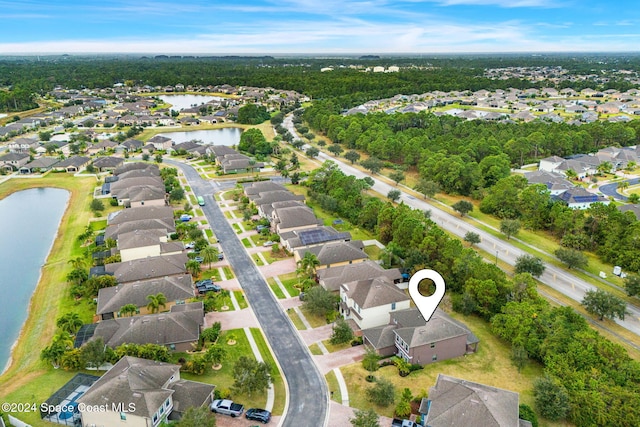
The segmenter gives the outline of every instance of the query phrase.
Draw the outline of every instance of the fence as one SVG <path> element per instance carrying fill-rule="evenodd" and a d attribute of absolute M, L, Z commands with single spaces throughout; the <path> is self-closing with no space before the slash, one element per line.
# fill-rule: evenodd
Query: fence
<path fill-rule="evenodd" d="M 10 425 L 16 427 L 32 427 L 31 425 L 27 424 L 20 420 L 16 418 L 11 415 L 8 415 Z"/>

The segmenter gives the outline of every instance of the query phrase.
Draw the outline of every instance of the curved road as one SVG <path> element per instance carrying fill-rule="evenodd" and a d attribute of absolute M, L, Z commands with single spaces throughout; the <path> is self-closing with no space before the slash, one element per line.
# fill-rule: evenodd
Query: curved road
<path fill-rule="evenodd" d="M 617 200 L 626 201 L 628 200 L 628 197 L 621 195 L 617 190 L 619 183 L 613 183 L 609 184 L 605 184 L 599 187 L 600 191 L 607 196 L 613 197 L 617 199 Z M 633 179 L 629 179 L 621 182 L 628 182 L 630 186 L 640 183 L 640 178 L 635 178 Z"/>
<path fill-rule="evenodd" d="M 388 184 L 375 177 L 363 172 L 338 158 L 330 156 L 322 152 L 317 156 L 321 160 L 330 160 L 336 163 L 344 173 L 361 178 L 369 176 L 375 181 L 372 189 L 385 196 L 393 189 L 401 191 L 401 201 L 416 209 L 431 211 L 431 219 L 441 227 L 462 238 L 470 231 L 478 234 L 481 238 L 481 243 L 474 245 L 490 254 L 494 254 L 502 261 L 514 266 L 518 257 L 528 253 L 466 222 L 461 219 L 404 192 L 399 187 Z M 543 283 L 562 293 L 575 301 L 581 302 L 587 290 L 595 290 L 595 287 L 561 268 L 551 264 L 546 264 L 545 272 L 538 279 Z M 616 319 L 616 323 L 635 334 L 640 336 L 640 308 L 627 304 L 628 314 L 624 320 Z M 283 124 L 297 138 L 297 134 L 291 120 L 291 115 L 287 115 Z"/>
<path fill-rule="evenodd" d="M 328 392 L 324 378 L 317 368 L 307 348 L 271 292 L 267 284 L 223 214 L 212 194 L 216 185 L 201 178 L 196 170 L 190 166 L 179 162 L 165 160 L 165 162 L 180 168 L 194 192 L 204 197 L 206 204 L 202 208 L 222 247 L 227 259 L 230 263 L 262 328 L 280 366 L 288 388 L 288 404 L 280 426 L 295 427 L 309 425 L 311 419 L 313 425 L 326 425 L 328 413 Z"/>

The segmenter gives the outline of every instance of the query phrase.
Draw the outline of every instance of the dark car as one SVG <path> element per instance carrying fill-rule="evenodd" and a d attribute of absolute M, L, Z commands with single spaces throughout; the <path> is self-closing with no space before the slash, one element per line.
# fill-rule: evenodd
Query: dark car
<path fill-rule="evenodd" d="M 266 410 L 255 408 L 251 408 L 246 411 L 246 418 L 250 420 L 259 421 L 265 424 L 269 422 L 271 418 L 271 412 Z"/>

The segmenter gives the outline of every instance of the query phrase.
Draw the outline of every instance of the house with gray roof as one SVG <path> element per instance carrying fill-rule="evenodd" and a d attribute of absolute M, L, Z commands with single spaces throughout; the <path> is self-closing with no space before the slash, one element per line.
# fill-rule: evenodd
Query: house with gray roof
<path fill-rule="evenodd" d="M 304 205 L 302 206 L 296 206 L 277 208 L 273 210 L 271 222 L 272 228 L 276 233 L 280 234 L 288 231 L 292 231 L 305 228 L 316 227 L 322 224 L 322 220 L 319 220 L 315 215 L 312 209 Z"/>
<path fill-rule="evenodd" d="M 26 165 L 30 160 L 30 156 L 28 153 L 14 152 L 10 152 L 0 156 L 0 168 L 1 168 L 8 172 L 18 171 L 22 166 Z"/>
<path fill-rule="evenodd" d="M 114 212 L 108 215 L 108 224 L 111 225 L 121 224 L 132 221 L 155 219 L 159 219 L 165 222 L 169 222 L 174 221 L 174 213 L 173 208 L 166 206 L 143 206 L 139 207 L 135 207 Z"/>
<path fill-rule="evenodd" d="M 166 193 L 164 186 L 160 187 L 156 185 L 138 185 L 119 191 L 118 195 L 113 197 L 118 199 L 118 204 L 129 208 L 145 206 L 162 206 L 167 205 Z M 113 190 L 113 183 L 111 187 Z"/>
<path fill-rule="evenodd" d="M 138 259 L 163 255 L 173 255 L 182 253 L 184 246 L 182 242 L 169 242 L 167 236 L 167 231 L 164 227 L 160 229 L 155 229 L 135 230 L 118 234 L 117 246 L 123 262 Z"/>
<path fill-rule="evenodd" d="M 364 329 L 385 325 L 389 323 L 391 313 L 396 310 L 409 309 L 411 301 L 410 297 L 385 276 L 370 279 L 358 280 L 340 285 L 340 313 L 346 321 L 351 320 L 352 329 L 358 334 Z"/>
<path fill-rule="evenodd" d="M 42 173 L 46 172 L 52 169 L 55 165 L 61 161 L 59 158 L 49 157 L 40 157 L 20 167 L 19 171 L 21 174 Z"/>
<path fill-rule="evenodd" d="M 432 427 L 467 426 L 500 427 L 531 427 L 530 421 L 519 420 L 519 397 L 518 393 L 452 377 L 439 373 L 435 386 L 431 387 L 427 398 L 423 398 L 419 410 L 425 425 Z"/>
<path fill-rule="evenodd" d="M 282 245 L 289 251 L 293 251 L 305 247 L 309 247 L 318 245 L 333 241 L 351 241 L 351 234 L 348 232 L 339 232 L 332 227 L 328 226 L 318 226 L 309 228 L 295 230 L 283 233 L 280 234 Z"/>
<path fill-rule="evenodd" d="M 63 160 L 55 165 L 54 170 L 65 171 L 68 173 L 77 173 L 86 168 L 91 161 L 90 157 L 78 156 L 74 156 Z"/>
<path fill-rule="evenodd" d="M 25 153 L 29 153 L 33 148 L 34 150 L 39 146 L 39 142 L 36 139 L 23 137 L 19 137 L 12 141 L 7 142 L 6 146 L 10 152 Z"/>
<path fill-rule="evenodd" d="M 171 138 L 160 135 L 155 135 L 154 137 L 150 138 L 147 142 L 148 144 L 152 144 L 156 150 L 168 150 L 172 148 L 173 144 L 173 142 Z"/>
<path fill-rule="evenodd" d="M 333 266 L 329 268 L 318 270 L 317 275 L 318 283 L 325 289 L 334 292 L 339 291 L 342 284 L 359 280 L 370 279 L 383 276 L 387 277 L 392 283 L 399 283 L 402 279 L 401 271 L 397 268 L 385 269 L 375 262 L 369 259 L 361 262 L 339 266 Z"/>
<path fill-rule="evenodd" d="M 156 314 L 151 314 L 140 316 L 115 318 L 99 322 L 94 331 L 92 339 L 102 337 L 105 344 L 113 348 L 125 343 L 142 344 L 154 344 L 166 346 L 172 350 L 181 351 L 192 350 L 200 335 L 200 329 L 204 322 L 204 314 L 203 303 L 200 301 L 191 303 L 171 306 L 170 311 Z"/>
<path fill-rule="evenodd" d="M 542 170 L 537 170 L 539 171 L 529 172 L 524 174 L 525 177 L 530 184 L 544 184 L 550 192 L 551 195 L 557 195 L 561 194 L 567 190 L 575 186 L 561 174 Z"/>
<path fill-rule="evenodd" d="M 282 185 L 276 183 L 272 181 L 261 181 L 257 182 L 251 183 L 244 187 L 244 194 L 252 200 L 257 197 L 259 197 L 258 195 L 263 192 L 276 191 L 289 191 Z"/>
<path fill-rule="evenodd" d="M 130 282 L 168 276 L 178 276 L 186 273 L 185 265 L 188 260 L 187 254 L 182 253 L 175 255 L 164 255 L 139 259 L 123 262 L 107 264 L 104 266 L 105 270 L 105 274 L 113 275 L 119 284 Z"/>
<path fill-rule="evenodd" d="M 368 256 L 364 251 L 362 241 L 356 240 L 357 241 L 341 242 L 343 241 L 325 243 L 325 244 L 297 250 L 294 253 L 294 259 L 296 263 L 304 256 L 306 252 L 310 252 L 316 256 L 319 262 L 316 270 L 320 270 L 326 268 L 334 268 L 339 266 L 361 262 L 367 260 Z"/>
<path fill-rule="evenodd" d="M 93 161 L 93 166 L 101 172 L 111 171 L 115 169 L 124 163 L 124 159 L 117 157 L 110 156 L 108 157 L 100 157 Z"/>
<path fill-rule="evenodd" d="M 173 218 L 157 219 L 143 219 L 135 221 L 130 221 L 118 224 L 111 224 L 107 226 L 104 236 L 112 239 L 117 240 L 119 235 L 135 231 L 152 230 L 164 230 L 167 237 L 171 234 L 175 232 L 175 222 Z"/>
<path fill-rule="evenodd" d="M 173 419 L 173 412 L 184 413 L 188 407 L 201 407 L 208 406 L 212 400 L 215 386 L 197 382 L 180 379 L 180 366 L 166 363 L 128 356 L 124 356 L 107 372 L 99 379 L 77 400 L 83 426 L 112 426 L 116 425 L 156 427 L 168 419 Z M 90 410 L 97 407 L 103 407 L 104 411 Z"/>
<path fill-rule="evenodd" d="M 576 209 L 587 209 L 594 203 L 598 202 L 607 205 L 611 202 L 605 197 L 590 192 L 581 187 L 572 187 L 558 196 L 558 199 L 563 201 L 567 204 L 569 208 Z"/>
<path fill-rule="evenodd" d="M 188 299 L 194 297 L 194 290 L 191 275 L 185 274 L 180 276 L 162 277 L 137 281 L 100 289 L 98 293 L 96 314 L 99 316 L 100 320 L 106 320 L 119 317 L 119 312 L 122 307 L 127 304 L 133 304 L 139 308 L 139 314 L 149 314 L 147 307 L 149 301 L 147 296 L 161 293 L 165 296 L 167 301 L 164 309 L 169 309 L 178 302 L 183 302 Z"/>
<path fill-rule="evenodd" d="M 130 139 L 121 143 L 121 147 L 122 147 L 128 152 L 134 152 L 140 150 L 144 144 L 142 141 L 134 139 Z"/>
<path fill-rule="evenodd" d="M 156 171 L 157 175 L 159 175 L 159 167 L 157 164 L 141 162 L 139 160 L 134 162 L 127 162 L 125 163 L 114 171 L 114 175 L 120 175 L 126 172 L 134 170 L 152 170 Z"/>

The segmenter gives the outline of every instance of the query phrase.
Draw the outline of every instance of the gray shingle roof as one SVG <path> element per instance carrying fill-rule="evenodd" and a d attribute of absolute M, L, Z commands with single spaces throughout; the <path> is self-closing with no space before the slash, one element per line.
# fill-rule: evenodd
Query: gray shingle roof
<path fill-rule="evenodd" d="M 338 291 L 341 284 L 358 280 L 377 277 L 381 275 L 387 276 L 392 281 L 400 280 L 402 276 L 400 270 L 396 268 L 386 270 L 373 261 L 368 260 L 359 263 L 340 266 L 319 270 L 317 274 L 319 279 L 319 283 L 326 289 L 332 291 Z"/>
<path fill-rule="evenodd" d="M 145 247 L 150 246 L 160 246 L 160 237 L 166 237 L 166 229 L 148 229 L 146 230 L 137 230 L 125 233 L 120 233 L 118 236 L 117 242 L 119 250 Z"/>
<path fill-rule="evenodd" d="M 106 273 L 114 275 L 118 283 L 123 283 L 160 277 L 186 274 L 185 264 L 189 258 L 184 254 L 179 254 L 177 255 L 166 255 L 155 257 L 151 257 L 118 263 L 106 264 L 105 269 Z"/>
<path fill-rule="evenodd" d="M 123 305 L 132 304 L 142 308 L 148 304 L 148 295 L 154 295 L 161 293 L 165 296 L 168 302 L 172 302 L 178 300 L 184 300 L 194 296 L 192 280 L 191 275 L 185 274 L 180 276 L 165 277 L 126 283 L 111 287 L 99 289 L 96 314 L 98 314 L 118 312 Z"/>
<path fill-rule="evenodd" d="M 105 238 L 112 238 L 117 239 L 119 235 L 138 230 L 146 230 L 161 229 L 165 230 L 165 235 L 175 232 L 175 223 L 172 217 L 170 220 L 156 219 L 144 219 L 136 221 L 130 221 L 118 224 L 108 225 L 105 232 Z M 138 209 L 137 207 L 132 209 Z"/>
<path fill-rule="evenodd" d="M 154 219 L 159 219 L 166 222 L 174 222 L 173 208 L 166 206 L 143 206 L 141 207 L 137 207 L 114 212 L 108 216 L 108 221 L 109 225 L 122 224 L 130 221 L 134 221 Z"/>
<path fill-rule="evenodd" d="M 311 252 L 318 258 L 321 266 L 325 265 L 336 264 L 344 262 L 368 259 L 368 255 L 364 251 L 359 248 L 363 243 L 360 241 L 351 241 L 349 242 L 331 242 L 323 245 L 306 248 L 297 251 L 302 259 L 305 252 Z"/>
<path fill-rule="evenodd" d="M 159 167 L 157 164 L 135 161 L 137 162 L 132 162 L 126 163 L 116 169 L 114 172 L 115 175 L 119 175 L 125 172 L 133 170 L 144 169 L 149 169 L 158 171 L 159 175 Z"/>
<path fill-rule="evenodd" d="M 361 280 L 343 284 L 342 287 L 350 298 L 362 308 L 364 309 L 386 305 L 396 302 L 406 301 L 410 299 L 406 293 L 399 289 L 388 279 L 384 276 L 376 278 Z"/>
<path fill-rule="evenodd" d="M 291 207 L 287 207 L 274 209 L 273 215 L 274 217 L 274 223 L 277 224 L 280 229 L 285 229 L 316 225 L 321 224 L 321 220 L 318 219 L 310 208 L 305 206 L 293 206 Z"/>
<path fill-rule="evenodd" d="M 214 385 L 194 381 L 182 380 L 182 379 L 172 383 L 168 387 L 169 389 L 174 390 L 173 398 L 174 404 L 174 411 L 184 413 L 189 407 L 200 407 L 209 404 L 210 397 L 215 389 Z"/>

